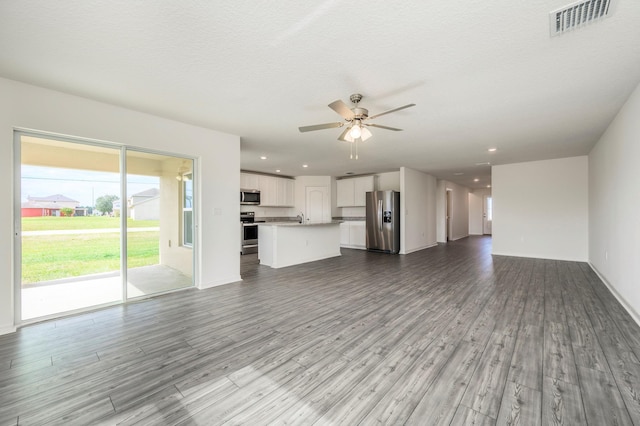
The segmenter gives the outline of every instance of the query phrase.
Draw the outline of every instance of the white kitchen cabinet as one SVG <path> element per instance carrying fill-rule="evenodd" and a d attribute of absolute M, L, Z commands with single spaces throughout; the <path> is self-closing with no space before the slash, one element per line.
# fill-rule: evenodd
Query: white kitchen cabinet
<path fill-rule="evenodd" d="M 350 232 L 349 236 L 350 240 L 350 245 L 354 247 L 361 248 L 366 248 L 366 227 L 364 221 L 354 221 L 350 223 Z"/>
<path fill-rule="evenodd" d="M 252 189 L 259 190 L 261 194 L 261 201 L 260 205 L 264 207 L 294 207 L 295 183 L 294 179 L 281 178 L 273 176 L 245 173 L 241 173 L 240 184 L 241 189 Z"/>
<path fill-rule="evenodd" d="M 258 175 L 246 173 L 240 173 L 240 189 L 258 190 L 260 189 Z"/>
<path fill-rule="evenodd" d="M 294 207 L 294 201 L 295 187 L 294 180 L 281 178 L 276 178 L 277 182 L 277 194 L 276 201 L 278 206 L 287 207 Z"/>
<path fill-rule="evenodd" d="M 277 206 L 277 178 L 269 176 L 263 175 L 259 175 L 260 203 L 261 206 Z"/>
<path fill-rule="evenodd" d="M 354 189 L 355 191 L 354 179 L 342 179 L 336 181 L 337 187 L 336 195 L 337 203 L 336 202 L 337 207 L 349 207 L 354 205 Z"/>
<path fill-rule="evenodd" d="M 340 224 L 340 242 L 342 247 L 360 249 L 366 249 L 366 221 L 347 221 Z"/>
<path fill-rule="evenodd" d="M 336 207 L 364 207 L 366 204 L 366 192 L 374 191 L 374 176 L 364 176 L 361 177 L 337 180 L 336 203 Z"/>
<path fill-rule="evenodd" d="M 340 242 L 341 246 L 349 246 L 350 244 L 350 229 L 349 222 L 344 222 L 340 223 Z"/>
<path fill-rule="evenodd" d="M 374 176 L 365 176 L 365 177 L 354 178 L 354 206 L 366 206 L 366 192 L 374 191 Z"/>

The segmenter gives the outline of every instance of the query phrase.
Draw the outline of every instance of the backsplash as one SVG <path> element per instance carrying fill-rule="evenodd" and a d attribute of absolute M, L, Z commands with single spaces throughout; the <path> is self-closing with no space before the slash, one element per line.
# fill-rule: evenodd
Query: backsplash
<path fill-rule="evenodd" d="M 245 212 L 249 211 L 254 212 L 256 218 L 271 218 L 294 217 L 301 212 L 296 212 L 295 208 L 283 207 L 268 207 L 241 205 L 240 210 L 241 212 Z"/>

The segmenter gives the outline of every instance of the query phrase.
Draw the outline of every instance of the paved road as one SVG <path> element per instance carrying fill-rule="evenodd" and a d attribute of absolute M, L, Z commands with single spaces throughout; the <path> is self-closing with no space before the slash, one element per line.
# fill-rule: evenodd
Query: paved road
<path fill-rule="evenodd" d="M 101 229 L 89 229 L 67 230 L 52 230 L 30 231 L 26 231 L 22 232 L 22 236 L 29 236 L 52 235 L 79 234 L 92 234 L 107 233 L 120 232 L 120 228 L 103 228 Z M 144 227 L 142 228 L 128 228 L 127 232 L 159 231 L 159 227 Z"/>

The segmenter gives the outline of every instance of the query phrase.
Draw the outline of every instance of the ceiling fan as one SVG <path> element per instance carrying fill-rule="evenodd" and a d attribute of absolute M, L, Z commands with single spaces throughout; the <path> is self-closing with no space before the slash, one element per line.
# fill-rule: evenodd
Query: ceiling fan
<path fill-rule="evenodd" d="M 351 108 L 341 100 L 337 100 L 327 105 L 345 119 L 345 121 L 307 126 L 298 127 L 300 132 L 306 132 L 332 128 L 342 127 L 346 125 L 348 127 L 339 135 L 338 140 L 352 142 L 364 141 L 370 138 L 372 135 L 367 126 L 375 127 L 388 130 L 399 131 L 403 129 L 396 128 L 370 123 L 368 121 L 387 114 L 411 107 L 415 106 L 415 104 L 409 104 L 396 108 L 371 116 L 368 115 L 368 110 L 358 106 L 363 96 L 360 94 L 351 94 L 350 99 L 355 106 Z"/>

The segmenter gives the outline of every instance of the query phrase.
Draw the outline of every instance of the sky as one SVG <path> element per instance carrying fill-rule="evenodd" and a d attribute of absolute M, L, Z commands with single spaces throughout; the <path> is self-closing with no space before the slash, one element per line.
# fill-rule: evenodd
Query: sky
<path fill-rule="evenodd" d="M 21 169 L 21 201 L 26 202 L 28 196 L 39 196 L 43 197 L 58 194 L 66 196 L 79 202 L 79 206 L 95 206 L 95 200 L 101 196 L 108 195 L 120 196 L 119 174 L 115 173 L 68 169 L 26 165 L 22 164 Z M 152 176 L 128 175 L 127 196 L 153 188 L 159 188 L 159 178 Z"/>

